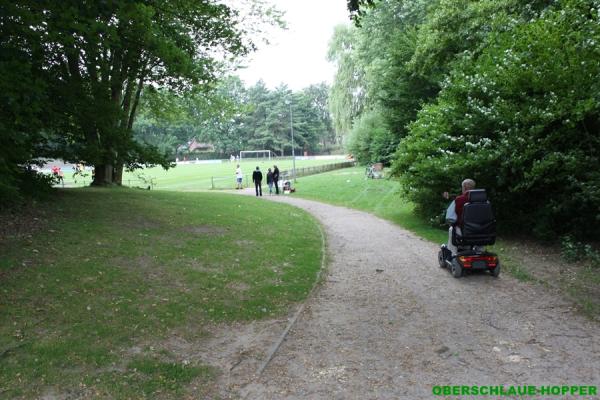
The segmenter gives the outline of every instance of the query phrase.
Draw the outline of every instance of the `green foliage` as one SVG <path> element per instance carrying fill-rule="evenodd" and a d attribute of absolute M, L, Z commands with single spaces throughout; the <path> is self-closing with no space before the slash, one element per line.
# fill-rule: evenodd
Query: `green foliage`
<path fill-rule="evenodd" d="M 478 54 L 485 46 L 490 32 L 501 32 L 510 29 L 518 20 L 512 16 L 520 2 L 516 0 L 484 1 L 454 0 L 440 0 L 436 6 L 431 8 L 427 17 L 419 28 L 416 46 L 408 64 L 410 70 L 438 85 L 442 82 L 446 75 L 452 68 L 457 56 L 465 52 L 472 56 Z"/>
<path fill-rule="evenodd" d="M 196 92 L 183 96 L 160 92 L 150 92 L 143 97 L 142 115 L 134 128 L 137 140 L 156 146 L 173 157 L 177 156 L 202 157 L 202 155 L 189 154 L 178 147 L 195 137 L 200 141 L 215 145 L 215 152 L 209 155 L 213 158 L 227 158 L 232 154 L 237 154 L 242 150 L 257 150 L 268 149 L 281 155 L 291 153 L 290 111 L 292 115 L 295 150 L 299 155 L 302 151 L 314 153 L 327 151 L 335 143 L 335 139 L 328 110 L 328 86 L 324 84 L 312 85 L 298 92 L 293 92 L 283 85 L 273 90 L 268 89 L 262 80 L 247 89 L 238 77 L 233 76 L 220 81 L 212 91 Z"/>
<path fill-rule="evenodd" d="M 386 121 L 380 113 L 376 111 L 372 111 L 363 114 L 354 124 L 349 140 L 348 147 L 349 151 L 360 161 L 366 163 L 371 163 L 382 162 L 387 165 L 390 161 L 390 157 L 397 145 L 386 124 Z"/>
<path fill-rule="evenodd" d="M 566 235 L 561 238 L 561 256 L 568 262 L 581 262 L 591 267 L 600 268 L 600 253 L 589 244 L 585 244 L 576 240 L 571 235 Z"/>
<path fill-rule="evenodd" d="M 337 67 L 335 79 L 329 94 L 329 109 L 331 113 L 335 132 L 339 142 L 351 129 L 353 119 L 362 112 L 364 104 L 364 70 L 355 51 L 353 51 L 357 37 L 358 31 L 351 26 L 340 25 L 335 28 L 334 34 L 329 44 L 328 57 L 329 61 L 335 63 Z"/>
<path fill-rule="evenodd" d="M 348 7 L 360 21 L 360 27 L 340 29 L 334 35 L 330 51 L 340 68 L 332 92 L 332 105 L 336 101 L 343 106 L 344 112 L 333 112 L 336 128 L 352 132 L 348 147 L 363 162 L 392 160 L 393 173 L 401 177 L 403 189 L 416 205 L 416 211 L 434 222 L 446 205 L 440 194 L 453 188 L 458 192 L 461 180 L 469 176 L 490 192 L 502 227 L 517 227 L 549 240 L 569 232 L 580 238 L 599 238 L 597 224 L 600 220 L 600 128 L 599 45 L 598 2 L 594 0 L 538 0 L 523 2 L 512 0 L 413 0 L 407 1 L 381 0 L 376 2 L 351 2 Z M 361 107 L 352 109 L 353 101 Z"/>
<path fill-rule="evenodd" d="M 185 0 L 176 2 L 161 0 L 150 2 L 139 0 L 125 2 L 35 1 L 0 2 L 0 92 L 1 116 L 0 129 L 3 133 L 0 145 L 0 197 L 12 196 L 17 189 L 20 171 L 38 157 L 55 157 L 96 166 L 95 184 L 120 184 L 123 167 L 132 168 L 150 164 L 160 164 L 167 168 L 168 144 L 158 138 L 155 131 L 146 128 L 147 141 L 134 140 L 132 129 L 138 111 L 141 91 L 182 94 L 211 86 L 226 65 L 222 60 L 231 62 L 255 48 L 248 33 L 258 33 L 263 24 L 278 24 L 281 15 L 276 10 L 259 2 L 243 2 L 248 14 L 218 2 Z"/>
<path fill-rule="evenodd" d="M 42 130 L 46 122 L 54 117 L 53 108 L 49 106 L 48 85 L 48 73 L 38 58 L 43 50 L 39 42 L 41 33 L 29 28 L 30 24 L 38 24 L 41 17 L 29 8 L 10 2 L 2 1 L 0 5 L 0 203 L 3 207 L 18 202 L 22 194 L 19 189 L 26 188 L 32 189 L 28 193 L 44 190 L 44 182 L 38 179 L 26 169 L 36 156 L 45 156 L 48 149 L 46 144 L 50 136 Z"/>
<path fill-rule="evenodd" d="M 339 27 L 336 31 L 330 44 L 329 56 L 332 61 L 336 61 L 338 69 L 330 95 L 330 104 L 336 132 L 339 136 L 347 136 L 363 113 L 370 113 L 374 109 L 389 129 L 390 138 L 385 139 L 385 153 L 375 158 L 388 160 L 392 156 L 394 146 L 406 133 L 406 125 L 414 119 L 423 101 L 429 99 L 437 93 L 438 87 L 409 69 L 408 64 L 418 43 L 418 25 L 423 19 L 428 9 L 434 2 L 427 0 L 404 2 L 385 0 L 377 3 L 377 7 L 368 9 L 361 15 L 361 28 Z M 376 154 L 382 151 L 381 140 L 372 144 L 380 149 L 366 152 Z M 359 161 L 370 162 L 371 158 L 361 159 L 363 152 L 358 152 Z"/>
<path fill-rule="evenodd" d="M 491 34 L 490 42 L 477 58 L 466 54 L 460 59 L 444 84 L 437 101 L 424 107 L 417 120 L 410 127 L 410 136 L 400 143 L 393 170 L 400 174 L 411 199 L 416 202 L 422 212 L 431 215 L 440 209 L 439 193 L 450 187 L 458 188 L 460 181 L 466 177 L 473 177 L 480 186 L 489 188 L 501 220 L 518 220 L 542 237 L 551 237 L 556 233 L 572 232 L 597 238 L 597 231 L 589 221 L 600 221 L 600 176 L 595 166 L 600 163 L 599 142 L 598 75 L 600 71 L 597 42 L 600 38 L 597 21 L 589 16 L 589 1 L 569 1 L 562 8 L 545 10 L 537 19 L 518 23 L 510 30 Z"/>

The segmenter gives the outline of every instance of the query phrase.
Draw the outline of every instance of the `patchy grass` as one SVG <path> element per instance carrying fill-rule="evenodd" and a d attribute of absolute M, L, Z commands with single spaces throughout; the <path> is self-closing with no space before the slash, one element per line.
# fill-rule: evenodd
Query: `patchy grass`
<path fill-rule="evenodd" d="M 315 282 L 321 259 L 321 239 L 317 222 L 302 210 L 249 197 L 214 194 L 87 189 L 62 191 L 53 204 L 46 204 L 46 221 L 32 234 L 6 235 L 0 245 L 0 398 L 29 398 L 69 394 L 75 397 L 135 398 L 140 397 L 179 398 L 183 391 L 194 396 L 201 395 L 217 371 L 199 361 L 156 349 L 147 343 L 159 343 L 175 333 L 188 340 L 201 340 L 208 335 L 206 326 L 218 322 L 252 320 L 284 314 L 291 303 L 303 300 Z"/>
<path fill-rule="evenodd" d="M 523 264 L 515 261 L 512 257 L 508 256 L 505 252 L 501 250 L 495 249 L 501 256 L 501 265 L 504 272 L 507 272 L 518 280 L 522 282 L 530 282 L 537 280 L 532 276 L 528 270 L 524 268 Z"/>

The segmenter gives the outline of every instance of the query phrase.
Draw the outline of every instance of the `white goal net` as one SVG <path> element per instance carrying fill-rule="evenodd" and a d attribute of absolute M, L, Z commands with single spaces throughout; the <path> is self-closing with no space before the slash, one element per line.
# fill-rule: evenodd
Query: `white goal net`
<path fill-rule="evenodd" d="M 271 160 L 271 151 L 269 150 L 255 150 L 251 151 L 240 151 L 240 153 L 239 157 L 240 161 L 244 159 L 266 159 Z"/>

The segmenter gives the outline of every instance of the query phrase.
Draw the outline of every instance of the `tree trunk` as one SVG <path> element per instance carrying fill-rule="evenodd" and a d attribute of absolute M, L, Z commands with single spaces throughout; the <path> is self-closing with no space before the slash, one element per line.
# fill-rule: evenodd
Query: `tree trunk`
<path fill-rule="evenodd" d="M 112 183 L 121 186 L 122 184 L 123 165 L 118 165 L 113 168 Z"/>
<path fill-rule="evenodd" d="M 113 182 L 113 166 L 108 164 L 100 164 L 94 166 L 94 178 L 92 182 L 92 186 L 102 186 L 111 185 Z"/>

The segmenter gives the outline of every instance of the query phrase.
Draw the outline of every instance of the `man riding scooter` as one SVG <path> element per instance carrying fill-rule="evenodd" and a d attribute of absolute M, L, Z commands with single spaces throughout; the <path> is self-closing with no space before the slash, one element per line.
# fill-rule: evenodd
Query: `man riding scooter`
<path fill-rule="evenodd" d="M 456 233 L 460 235 L 462 233 L 460 227 L 463 221 L 463 209 L 465 204 L 468 200 L 468 191 L 475 189 L 476 184 L 474 180 L 470 179 L 464 179 L 461 185 L 462 192 L 454 200 L 453 204 L 451 203 L 449 207 L 454 206 L 454 212 L 456 216 L 456 220 L 453 222 L 449 228 L 449 235 L 448 242 L 446 248 L 452 252 L 452 256 L 457 254 L 457 247 L 452 242 L 453 229 L 458 231 Z M 449 195 L 448 191 L 443 193 L 444 198 L 449 199 Z"/>
<path fill-rule="evenodd" d="M 483 189 L 475 189 L 475 182 L 471 179 L 465 179 L 461 185 L 462 192 L 455 199 L 448 208 L 445 219 L 450 223 L 448 243 L 441 246 L 438 259 L 441 268 L 448 267 L 456 278 L 462 276 L 465 271 L 488 270 L 493 276 L 498 277 L 500 270 L 500 264 L 496 254 L 487 252 L 483 246 L 494 244 L 496 236 L 495 229 L 496 223 L 490 203 L 487 198 L 487 192 Z M 443 196 L 448 200 L 449 196 L 446 191 Z"/>

